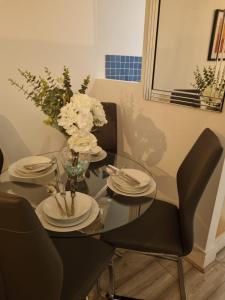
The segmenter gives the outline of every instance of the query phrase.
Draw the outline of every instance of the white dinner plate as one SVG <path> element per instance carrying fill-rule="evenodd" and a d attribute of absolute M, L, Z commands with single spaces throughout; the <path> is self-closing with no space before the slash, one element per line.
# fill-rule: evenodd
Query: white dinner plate
<path fill-rule="evenodd" d="M 90 154 L 95 156 L 99 155 L 102 150 L 103 150 L 100 146 L 96 146 L 95 148 L 90 150 Z"/>
<path fill-rule="evenodd" d="M 103 150 L 97 155 L 91 155 L 91 159 L 90 162 L 97 162 L 102 160 L 106 158 L 107 156 L 107 152 L 104 150 Z"/>
<path fill-rule="evenodd" d="M 31 156 L 20 159 L 12 164 L 11 164 L 8 170 L 9 175 L 15 178 L 28 179 L 35 179 L 44 177 L 50 174 L 56 169 L 56 165 L 54 164 L 43 172 L 37 173 L 23 174 L 18 171 L 19 170 L 21 170 L 23 165 L 29 164 L 42 163 L 47 163 L 51 161 L 51 159 L 47 157 L 43 156 Z"/>
<path fill-rule="evenodd" d="M 92 206 L 93 198 L 86 194 L 78 192 L 76 192 L 74 200 L 74 209 L 75 213 L 74 216 L 69 217 L 65 216 L 62 216 L 62 215 L 59 208 L 57 203 L 55 197 L 52 195 L 43 201 L 43 211 L 48 218 L 49 222 L 50 221 L 52 220 L 51 224 L 61 224 L 65 226 L 71 224 L 75 225 L 75 222 L 82 222 L 79 220 L 83 220 L 88 216 Z M 58 193 L 56 194 L 57 199 L 64 211 L 66 211 L 64 198 Z M 72 200 L 70 192 L 66 192 L 66 201 L 69 208 L 71 208 L 71 204 Z"/>
<path fill-rule="evenodd" d="M 42 211 L 44 215 L 46 222 L 54 226 L 59 227 L 65 228 L 67 227 L 71 227 L 79 224 L 85 221 L 90 215 L 92 208 L 92 206 L 91 206 L 89 211 L 85 214 L 74 221 L 67 222 L 59 221 L 53 219 L 48 217 L 44 212 L 43 209 L 43 205 L 42 207 Z"/>
<path fill-rule="evenodd" d="M 118 189 L 113 183 L 112 177 L 111 176 L 107 178 L 107 186 L 113 191 L 118 194 L 119 194 L 131 197 L 144 196 L 146 196 L 152 194 L 156 189 L 156 184 L 153 178 L 145 173 L 141 171 L 137 170 L 140 175 L 140 172 L 146 176 L 143 176 L 145 179 L 144 181 L 146 182 L 146 177 L 147 175 L 148 179 L 148 185 L 143 186 L 143 191 L 139 190 L 128 192 L 127 190 L 125 191 Z M 141 183 L 142 181 L 141 177 L 140 177 L 138 178 L 137 178 Z M 142 184 L 144 184 L 143 182 Z"/>
<path fill-rule="evenodd" d="M 43 202 L 42 202 L 38 205 L 36 209 L 36 213 L 40 221 L 45 229 L 50 230 L 56 232 L 70 232 L 80 230 L 88 226 L 95 221 L 99 214 L 99 207 L 96 201 L 93 199 L 92 207 L 90 213 L 90 214 L 83 222 L 72 226 L 62 227 L 53 225 L 47 222 L 42 206 L 43 206 Z"/>

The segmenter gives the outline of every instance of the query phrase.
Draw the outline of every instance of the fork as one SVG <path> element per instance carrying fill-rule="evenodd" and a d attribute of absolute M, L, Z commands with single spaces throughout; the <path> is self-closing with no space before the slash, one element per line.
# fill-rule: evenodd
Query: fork
<path fill-rule="evenodd" d="M 52 195 L 54 198 L 61 214 L 63 217 L 65 214 L 65 212 L 57 197 L 57 191 L 54 185 L 47 185 L 48 193 Z"/>

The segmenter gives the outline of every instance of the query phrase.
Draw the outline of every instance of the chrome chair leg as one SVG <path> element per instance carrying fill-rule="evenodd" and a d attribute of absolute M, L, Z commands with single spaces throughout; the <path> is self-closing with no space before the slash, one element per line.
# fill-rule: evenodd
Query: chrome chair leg
<path fill-rule="evenodd" d="M 179 280 L 180 292 L 181 300 L 186 300 L 185 284 L 184 283 L 184 273 L 183 269 L 182 258 L 180 257 L 179 256 L 177 262 L 178 270 Z"/>
<path fill-rule="evenodd" d="M 115 253 L 115 257 L 116 256 L 120 258 L 121 258 L 123 257 L 123 253 L 120 251 L 116 249 Z"/>
<path fill-rule="evenodd" d="M 115 291 L 115 282 L 114 273 L 113 264 L 113 260 L 111 260 L 110 264 L 108 264 L 109 277 L 110 287 L 110 293 L 109 293 L 106 295 L 107 299 L 112 300 L 114 299 Z"/>
<path fill-rule="evenodd" d="M 109 278 L 111 285 L 111 294 L 114 295 L 115 293 L 115 283 L 114 270 L 113 265 L 113 261 L 112 259 L 108 267 L 109 269 Z"/>

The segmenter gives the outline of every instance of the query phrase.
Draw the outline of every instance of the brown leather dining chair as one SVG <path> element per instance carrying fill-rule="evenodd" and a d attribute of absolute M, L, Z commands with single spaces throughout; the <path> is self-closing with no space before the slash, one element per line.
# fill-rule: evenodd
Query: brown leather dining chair
<path fill-rule="evenodd" d="M 4 193 L 0 193 L 0 297 L 1 300 L 84 300 L 97 279 L 112 257 L 114 252 L 113 247 L 99 240 L 84 236 L 73 238 L 64 238 L 62 237 L 50 239 L 47 233 L 43 228 L 30 204 L 25 199 Z"/>
<path fill-rule="evenodd" d="M 102 102 L 103 107 L 105 112 L 108 123 L 106 124 L 102 127 L 98 128 L 93 132 L 97 139 L 98 143 L 98 145 L 102 147 L 105 151 L 113 153 L 117 153 L 117 105 L 114 103 L 106 102 Z"/>
<path fill-rule="evenodd" d="M 201 134 L 185 158 L 178 170 L 177 175 L 177 184 L 179 199 L 179 208 L 172 204 L 159 200 L 155 200 L 151 206 L 140 218 L 135 220 L 129 224 L 101 235 L 101 239 L 116 247 L 143 252 L 176 261 L 178 265 L 179 280 L 181 296 L 181 299 L 186 299 L 182 262 L 182 257 L 186 256 L 192 251 L 194 238 L 193 233 L 194 217 L 196 209 L 202 194 L 221 156 L 223 149 L 218 138 L 211 130 L 207 128 Z"/>
<path fill-rule="evenodd" d="M 0 151 L 0 175 L 3 167 L 4 158 L 3 155 L 1 148 Z"/>

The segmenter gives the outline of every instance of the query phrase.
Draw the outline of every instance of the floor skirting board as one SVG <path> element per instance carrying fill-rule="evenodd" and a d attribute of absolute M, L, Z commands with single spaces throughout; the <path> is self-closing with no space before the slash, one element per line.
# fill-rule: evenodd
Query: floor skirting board
<path fill-rule="evenodd" d="M 116 300 L 144 300 L 142 299 L 132 298 L 121 296 L 119 296 L 115 295 L 114 298 Z"/>
<path fill-rule="evenodd" d="M 208 266 L 214 261 L 216 257 L 217 251 L 216 247 L 207 251 L 204 250 L 197 246 L 194 246 L 194 247 L 191 253 L 186 257 L 184 258 L 187 259 L 190 263 L 191 261 L 192 265 L 202 272 L 204 272 L 207 266 Z"/>

